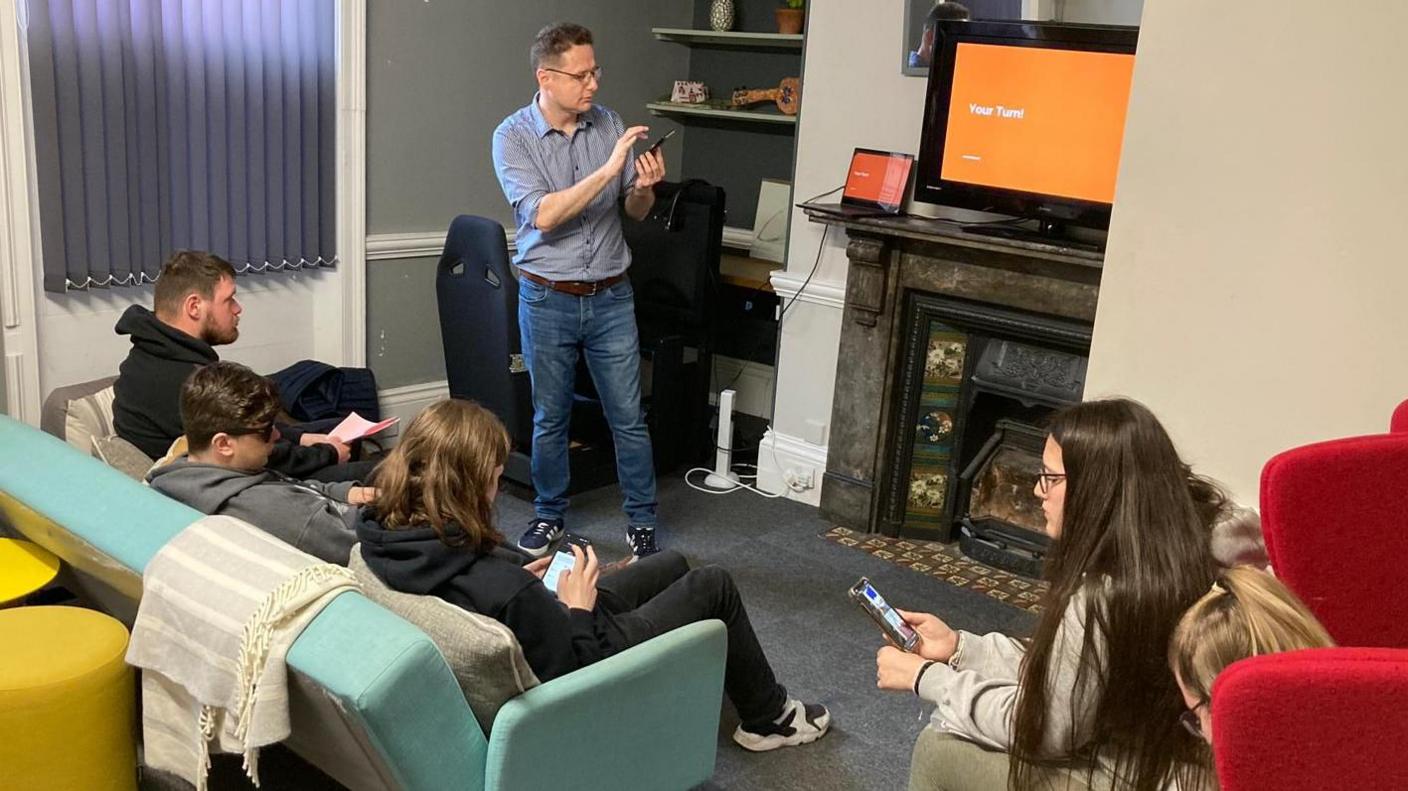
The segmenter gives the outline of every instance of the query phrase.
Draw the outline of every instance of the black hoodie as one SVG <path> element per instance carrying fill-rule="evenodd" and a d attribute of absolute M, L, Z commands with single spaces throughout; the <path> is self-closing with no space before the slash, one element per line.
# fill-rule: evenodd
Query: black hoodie
<path fill-rule="evenodd" d="M 218 361 L 218 353 L 207 343 L 161 321 L 153 312 L 139 305 L 131 305 L 114 325 L 116 334 L 131 336 L 132 349 L 119 368 L 119 377 L 115 383 L 113 408 L 115 433 L 155 460 L 163 457 L 175 439 L 184 433 L 180 412 L 180 394 L 183 383 L 196 368 Z M 299 446 L 281 438 L 269 459 L 267 467 L 295 478 L 305 478 L 323 468 L 337 463 L 337 450 L 329 445 Z"/>
<path fill-rule="evenodd" d="M 595 662 L 613 652 L 600 630 L 594 612 L 567 608 L 546 587 L 539 578 L 519 565 L 515 552 L 501 546 L 483 555 L 471 549 L 447 546 L 430 526 L 391 530 L 382 528 L 371 509 L 363 509 L 363 517 L 356 527 L 362 555 L 369 569 L 391 589 L 411 594 L 432 595 L 470 611 L 491 617 L 509 627 L 522 647 L 526 659 L 540 681 L 544 682 Z M 451 535 L 460 534 L 458 526 L 448 526 Z"/>

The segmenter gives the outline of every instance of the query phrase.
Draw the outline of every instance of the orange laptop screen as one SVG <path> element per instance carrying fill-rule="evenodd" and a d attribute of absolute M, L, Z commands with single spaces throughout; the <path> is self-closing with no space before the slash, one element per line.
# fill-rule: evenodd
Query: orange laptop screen
<path fill-rule="evenodd" d="M 1123 130 L 1134 64 L 1134 55 L 1029 47 L 1013 47 L 971 43 L 957 44 L 941 176 L 945 180 L 1104 203 L 1113 203 Z"/>
<path fill-rule="evenodd" d="M 843 194 L 843 203 L 876 206 L 892 212 L 901 205 L 913 159 L 909 155 L 857 149 L 853 155 Z"/>

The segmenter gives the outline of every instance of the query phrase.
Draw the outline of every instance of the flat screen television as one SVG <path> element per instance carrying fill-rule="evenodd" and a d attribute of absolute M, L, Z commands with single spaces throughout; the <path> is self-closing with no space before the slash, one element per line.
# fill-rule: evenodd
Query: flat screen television
<path fill-rule="evenodd" d="M 1107 229 L 1114 195 L 1138 34 L 1138 28 L 1027 22 L 942 22 L 936 33 L 933 65 L 930 71 L 914 198 L 923 202 L 1040 220 L 1047 233 L 1067 225 Z"/>

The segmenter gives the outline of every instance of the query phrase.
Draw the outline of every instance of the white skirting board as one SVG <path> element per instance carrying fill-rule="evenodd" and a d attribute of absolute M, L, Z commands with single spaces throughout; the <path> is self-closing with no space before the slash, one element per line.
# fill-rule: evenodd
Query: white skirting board
<path fill-rule="evenodd" d="M 398 417 L 401 422 L 377 436 L 385 447 L 393 447 L 400 435 L 413 419 L 424 409 L 438 401 L 449 397 L 448 383 L 442 380 L 385 389 L 378 391 L 378 399 L 381 406 L 383 418 Z"/>
<path fill-rule="evenodd" d="M 826 468 L 827 446 L 816 445 L 799 438 L 777 432 L 771 427 L 765 434 L 759 450 L 757 483 L 760 489 L 771 493 L 784 492 L 787 498 L 813 506 L 819 506 L 822 481 Z"/>

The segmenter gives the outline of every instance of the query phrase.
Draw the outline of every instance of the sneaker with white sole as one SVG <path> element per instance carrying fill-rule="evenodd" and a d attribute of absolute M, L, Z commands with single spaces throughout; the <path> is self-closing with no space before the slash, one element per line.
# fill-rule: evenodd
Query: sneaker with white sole
<path fill-rule="evenodd" d="M 534 519 L 527 530 L 519 540 L 518 548 L 525 553 L 534 558 L 541 558 L 547 554 L 553 542 L 560 538 L 564 531 L 562 519 L 549 519 L 540 517 Z"/>
<path fill-rule="evenodd" d="M 642 558 L 656 553 L 660 550 L 656 542 L 656 528 L 652 526 L 630 526 L 627 530 L 626 541 L 632 555 L 637 558 Z"/>
<path fill-rule="evenodd" d="M 785 747 L 810 743 L 818 739 L 828 731 L 830 722 L 829 710 L 819 704 L 805 704 L 796 699 L 789 699 L 778 719 L 771 723 L 746 729 L 743 725 L 738 726 L 733 735 L 734 741 L 745 749 L 755 752 L 763 752 Z"/>

